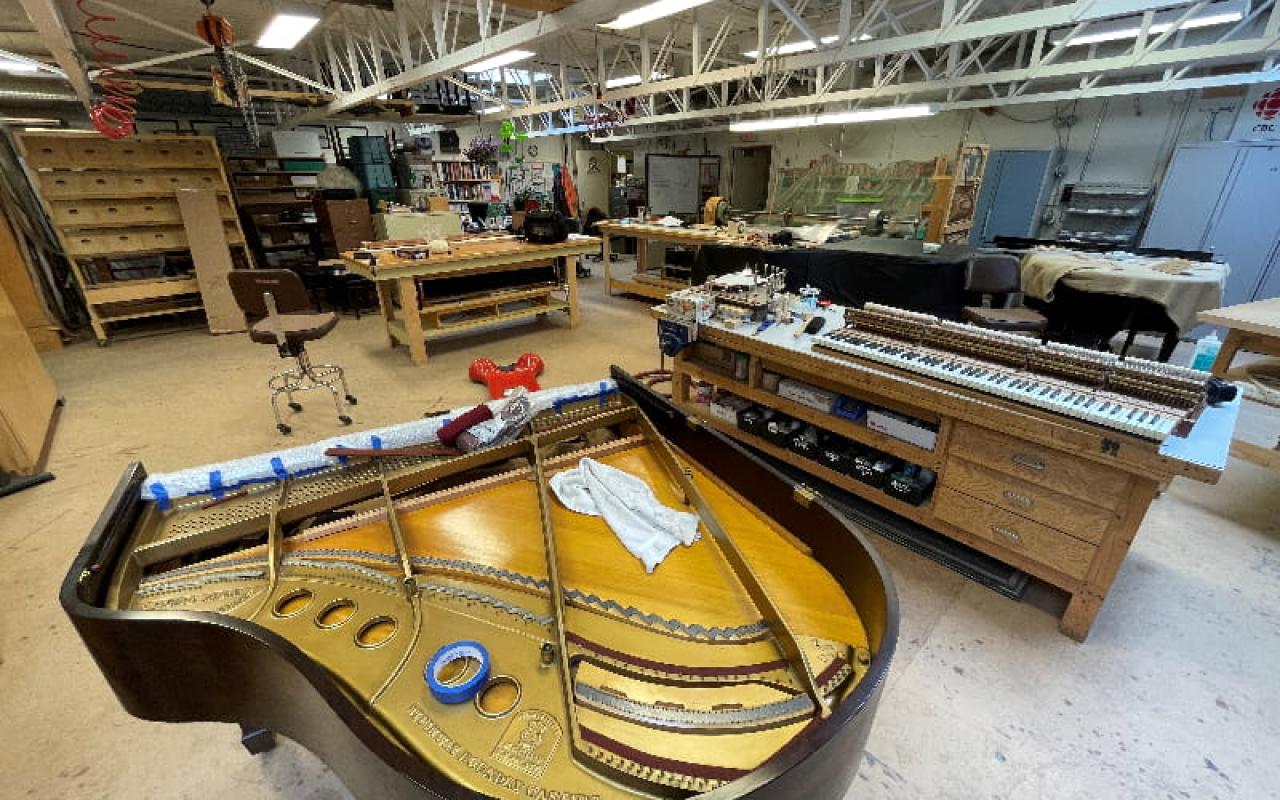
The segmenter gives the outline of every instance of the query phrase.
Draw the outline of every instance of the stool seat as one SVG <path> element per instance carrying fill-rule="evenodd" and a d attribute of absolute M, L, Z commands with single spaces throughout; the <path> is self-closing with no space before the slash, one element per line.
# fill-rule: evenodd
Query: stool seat
<path fill-rule="evenodd" d="M 1031 309 L 1021 307 L 1009 308 L 965 307 L 962 311 L 963 320 L 988 329 L 1013 332 L 1029 332 L 1040 333 L 1046 328 L 1048 320 L 1045 316 Z"/>
<path fill-rule="evenodd" d="M 268 317 L 253 323 L 249 331 L 252 342 L 265 344 L 277 344 L 276 325 L 284 332 L 288 344 L 293 345 L 322 338 L 338 324 L 338 314 L 331 312 L 306 314 L 302 313 L 288 314 L 279 314 L 274 318 Z"/>

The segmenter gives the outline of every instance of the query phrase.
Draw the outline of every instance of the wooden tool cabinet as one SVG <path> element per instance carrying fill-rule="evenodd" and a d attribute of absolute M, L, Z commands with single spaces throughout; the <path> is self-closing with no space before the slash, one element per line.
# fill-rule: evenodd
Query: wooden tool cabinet
<path fill-rule="evenodd" d="M 223 233 L 237 267 L 252 267 L 216 145 L 210 137 L 143 135 L 113 142 L 93 133 L 71 132 L 22 133 L 17 137 L 25 165 L 66 253 L 74 265 L 73 273 L 85 299 L 93 329 L 100 344 L 107 342 L 109 324 L 121 321 L 204 309 L 194 273 L 140 277 L 109 268 L 108 263 L 126 257 L 175 254 L 190 250 L 176 193 L 183 189 L 208 189 L 216 192 Z"/>
<path fill-rule="evenodd" d="M 859 497 L 1024 571 L 1071 594 L 1059 629 L 1083 641 L 1161 484 L 1177 476 L 1215 484 L 1222 472 L 1238 406 L 1207 410 L 1183 445 L 1196 444 L 1171 455 L 1154 442 L 876 364 L 812 351 L 810 335 L 795 336 L 791 326 L 778 326 L 762 336 L 753 327 L 731 330 L 710 323 L 699 327 L 698 340 L 748 357 L 747 379 L 739 380 L 689 347 L 674 360 L 673 398 L 676 404 L 708 425 Z M 738 428 L 736 424 L 712 416 L 693 388 L 698 381 L 938 473 L 934 494 L 918 507 Z M 789 400 L 763 387 L 766 370 L 938 425 L 938 436 L 932 451 L 875 431 L 865 425 Z M 1206 460 L 1186 456 L 1187 448 L 1215 454 Z M 839 311 L 832 311 L 828 329 L 839 323 Z"/>

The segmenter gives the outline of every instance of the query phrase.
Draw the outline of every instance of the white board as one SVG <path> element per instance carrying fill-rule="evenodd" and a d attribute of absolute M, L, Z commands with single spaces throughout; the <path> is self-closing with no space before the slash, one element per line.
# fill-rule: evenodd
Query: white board
<path fill-rule="evenodd" d="M 696 156 L 680 156 L 649 154 L 646 158 L 646 179 L 649 213 L 658 215 L 677 214 L 695 214 L 700 211 L 701 197 L 699 184 L 700 176 L 700 158 Z"/>

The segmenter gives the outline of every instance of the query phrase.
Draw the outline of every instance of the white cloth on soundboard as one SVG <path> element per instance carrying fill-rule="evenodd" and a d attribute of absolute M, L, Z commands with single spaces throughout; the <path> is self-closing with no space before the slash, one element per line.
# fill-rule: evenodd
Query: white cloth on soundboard
<path fill-rule="evenodd" d="M 662 504 L 645 481 L 623 470 L 583 457 L 574 469 L 559 472 L 551 477 L 549 483 L 556 496 L 567 508 L 581 514 L 602 517 L 626 549 L 643 562 L 646 572 L 652 573 L 674 548 L 680 545 L 690 546 L 698 537 L 698 517 L 693 514 L 674 510 Z"/>

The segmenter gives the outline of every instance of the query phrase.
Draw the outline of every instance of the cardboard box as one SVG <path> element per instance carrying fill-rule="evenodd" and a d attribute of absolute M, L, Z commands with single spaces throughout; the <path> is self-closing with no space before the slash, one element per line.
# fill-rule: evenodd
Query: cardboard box
<path fill-rule="evenodd" d="M 828 413 L 832 411 L 838 394 L 791 378 L 784 378 L 778 382 L 778 392 L 780 396 L 814 409 Z"/>
<path fill-rule="evenodd" d="M 884 409 L 872 408 L 867 411 L 867 424 L 870 429 L 904 441 L 927 450 L 933 450 L 936 444 L 937 428 L 928 423 Z"/>
<path fill-rule="evenodd" d="M 752 403 L 744 398 L 727 393 L 721 392 L 716 395 L 709 407 L 709 414 L 714 418 L 732 425 L 737 425 L 738 413 L 751 407 Z"/>
<path fill-rule="evenodd" d="M 319 133 L 312 131 L 273 131 L 271 135 L 277 157 L 288 158 L 322 159 L 324 154 Z"/>

